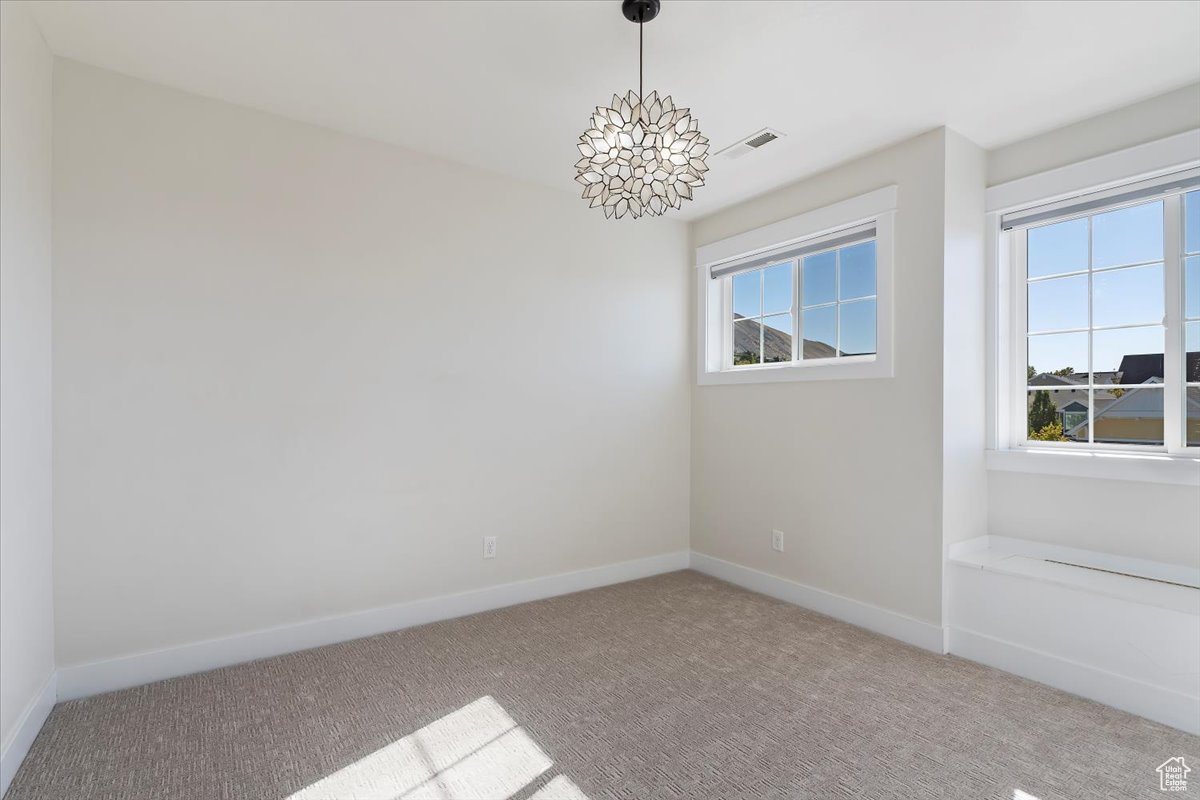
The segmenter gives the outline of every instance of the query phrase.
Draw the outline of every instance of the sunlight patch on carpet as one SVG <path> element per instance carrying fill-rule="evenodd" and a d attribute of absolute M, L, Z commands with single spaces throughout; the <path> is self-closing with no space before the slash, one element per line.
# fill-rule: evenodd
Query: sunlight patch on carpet
<path fill-rule="evenodd" d="M 553 767 L 553 761 L 491 696 L 485 696 L 374 752 L 295 793 L 286 800 L 503 800 L 518 792 Z M 581 790 L 565 776 L 558 776 L 531 797 L 540 800 L 588 800 Z"/>

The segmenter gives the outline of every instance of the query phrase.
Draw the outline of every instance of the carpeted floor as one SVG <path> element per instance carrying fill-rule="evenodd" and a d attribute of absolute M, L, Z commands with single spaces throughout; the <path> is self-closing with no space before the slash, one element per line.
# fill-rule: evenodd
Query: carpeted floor
<path fill-rule="evenodd" d="M 763 596 L 686 571 L 208 672 L 57 706 L 11 785 L 7 800 L 226 798 L 317 800 L 361 798 L 469 798 L 539 800 L 694 798 L 946 798 L 1020 800 L 1160 797 L 1155 766 L 1182 754 L 1200 768 L 1200 738 L 954 657 L 938 656 Z M 1200 795 L 1199 770 L 1193 788 L 1182 796 Z"/>

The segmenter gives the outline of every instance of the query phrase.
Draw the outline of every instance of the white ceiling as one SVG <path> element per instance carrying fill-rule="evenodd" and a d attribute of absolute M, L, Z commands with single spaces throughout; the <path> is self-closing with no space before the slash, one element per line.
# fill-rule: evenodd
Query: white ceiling
<path fill-rule="evenodd" d="M 664 0 L 660 18 L 646 26 L 646 91 L 658 88 L 694 110 L 715 151 L 767 125 L 788 137 L 735 162 L 713 161 L 707 184 L 680 216 L 690 219 L 925 130 L 946 124 L 986 148 L 995 147 L 1200 80 L 1200 2 L 781 2 Z M 33 11 L 54 53 L 170 86 L 412 148 L 574 192 L 574 143 L 594 106 L 637 84 L 637 29 L 621 17 L 619 0 L 536 2 L 333 2 L 190 0 L 36 2 Z"/>

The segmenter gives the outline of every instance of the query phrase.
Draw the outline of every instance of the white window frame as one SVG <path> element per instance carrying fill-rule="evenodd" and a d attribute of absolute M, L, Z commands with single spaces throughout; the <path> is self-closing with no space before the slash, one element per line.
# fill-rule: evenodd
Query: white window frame
<path fill-rule="evenodd" d="M 989 298 L 987 312 L 988 338 L 988 469 L 1144 481 L 1200 486 L 1200 448 L 1183 446 L 1180 414 L 1164 415 L 1164 446 L 1031 442 L 1026 441 L 1025 279 L 1022 247 L 1024 235 L 1010 235 L 1000 229 L 1002 214 L 1061 201 L 1087 194 L 1117 193 L 1121 187 L 1200 166 L 1200 129 L 988 188 L 986 195 Z M 1175 376 L 1170 385 L 1180 386 L 1183 353 L 1182 305 L 1178 238 L 1180 218 L 1177 199 L 1164 205 L 1167 238 L 1164 244 L 1167 338 L 1163 366 Z M 1166 403 L 1184 400 L 1181 392 L 1179 398 L 1164 396 Z"/>
<path fill-rule="evenodd" d="M 696 251 L 697 329 L 697 383 L 703 385 L 892 377 L 894 360 L 893 297 L 894 220 L 899 187 L 893 185 L 700 247 Z M 710 278 L 711 268 L 759 257 L 774 250 L 801 245 L 868 223 L 876 225 L 876 354 L 751 365 L 731 366 L 732 338 L 731 277 Z M 800 278 L 799 269 L 793 269 L 793 297 Z M 799 309 L 793 300 L 792 314 L 799 315 Z M 793 353 L 799 348 L 794 340 Z"/>

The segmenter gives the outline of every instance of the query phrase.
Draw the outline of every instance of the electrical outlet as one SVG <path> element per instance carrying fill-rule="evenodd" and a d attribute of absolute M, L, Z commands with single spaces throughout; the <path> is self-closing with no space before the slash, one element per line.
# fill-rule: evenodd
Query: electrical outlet
<path fill-rule="evenodd" d="M 772 530 L 772 547 L 775 551 L 782 552 L 784 551 L 784 533 L 779 530 Z"/>
<path fill-rule="evenodd" d="M 483 559 L 491 559 L 496 557 L 497 537 L 493 536 L 485 536 L 483 540 Z"/>

